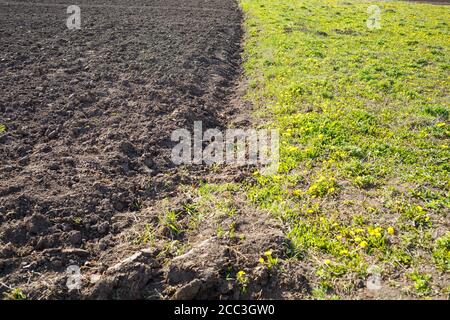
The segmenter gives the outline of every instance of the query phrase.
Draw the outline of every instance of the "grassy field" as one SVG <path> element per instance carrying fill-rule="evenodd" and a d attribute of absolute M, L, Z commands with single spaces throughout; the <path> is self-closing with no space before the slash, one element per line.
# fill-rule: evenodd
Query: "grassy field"
<path fill-rule="evenodd" d="M 366 22 L 370 15 L 367 11 L 372 2 L 350 1 L 334 1 L 242 0 L 241 4 L 246 16 L 245 70 L 248 81 L 248 98 L 255 107 L 254 119 L 261 126 L 280 129 L 281 138 L 281 162 L 278 174 L 269 177 L 254 173 L 254 182 L 228 185 L 206 185 L 199 190 L 201 201 L 195 204 L 200 212 L 207 198 L 208 207 L 230 208 L 230 191 L 240 190 L 246 194 L 247 200 L 257 210 L 265 210 L 281 221 L 290 244 L 283 258 L 284 262 L 303 264 L 311 287 L 310 298 L 321 299 L 360 298 L 448 298 L 450 262 L 449 202 L 450 170 L 448 89 L 449 85 L 449 35 L 450 7 L 400 2 L 379 2 L 381 29 L 368 29 Z M 381 275 L 382 289 L 371 293 L 366 290 L 367 278 Z"/>
<path fill-rule="evenodd" d="M 349 1 L 335 1 L 241 0 L 246 17 L 245 71 L 249 81 L 248 97 L 256 107 L 257 117 L 267 126 L 279 129 L 281 134 L 281 166 L 278 174 L 270 177 L 260 176 L 256 172 L 257 184 L 247 186 L 248 197 L 255 204 L 268 210 L 285 223 L 288 236 L 292 243 L 291 256 L 309 266 L 316 285 L 312 295 L 317 298 L 329 298 L 355 295 L 359 284 L 358 279 L 364 279 L 371 273 L 380 273 L 388 287 L 384 289 L 384 296 L 403 294 L 417 296 L 448 296 L 450 290 L 448 272 L 450 268 L 449 195 L 450 180 L 449 147 L 449 89 L 450 7 L 399 2 L 379 2 L 381 29 L 368 29 L 366 22 L 370 15 L 366 9 L 375 2 Z"/>

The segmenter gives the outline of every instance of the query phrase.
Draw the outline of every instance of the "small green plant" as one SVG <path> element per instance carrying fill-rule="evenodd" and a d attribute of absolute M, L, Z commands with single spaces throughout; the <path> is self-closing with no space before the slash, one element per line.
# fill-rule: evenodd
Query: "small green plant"
<path fill-rule="evenodd" d="M 271 270 L 278 266 L 279 261 L 278 258 L 275 258 L 272 256 L 272 252 L 273 251 L 269 250 L 264 253 L 264 257 L 261 257 L 259 260 L 260 263 L 268 268 L 268 270 Z"/>
<path fill-rule="evenodd" d="M 315 288 L 313 288 L 312 293 L 314 299 L 319 300 L 325 300 L 327 295 L 326 287 L 325 289 L 323 286 L 319 286 Z"/>
<path fill-rule="evenodd" d="M 228 235 L 230 239 L 234 239 L 236 236 L 235 231 L 236 233 L 236 222 L 233 221 L 229 226 L 229 230 Z"/>
<path fill-rule="evenodd" d="M 73 217 L 73 222 L 78 225 L 80 225 L 82 222 L 82 218 L 80 217 Z"/>
<path fill-rule="evenodd" d="M 232 281 L 233 279 L 232 275 L 233 271 L 233 270 L 231 266 L 229 268 L 228 266 L 225 274 L 225 279 L 228 281 Z"/>
<path fill-rule="evenodd" d="M 150 224 L 146 224 L 142 233 L 136 240 L 136 244 L 148 244 L 153 242 L 154 240 L 154 235 L 151 229 L 151 225 Z"/>
<path fill-rule="evenodd" d="M 414 282 L 414 286 L 417 291 L 419 295 L 424 296 L 429 295 L 431 292 L 431 288 L 429 282 L 431 278 L 431 276 L 414 271 L 414 272 L 410 274 L 410 279 Z"/>
<path fill-rule="evenodd" d="M 132 201 L 129 207 L 130 210 L 133 211 L 140 211 L 142 207 L 142 204 L 140 200 L 138 199 L 136 199 Z"/>
<path fill-rule="evenodd" d="M 359 176 L 354 179 L 355 184 L 359 187 L 363 189 L 368 189 L 373 187 L 376 186 L 376 178 L 372 176 L 368 175 L 364 176 Z"/>
<path fill-rule="evenodd" d="M 0 133 L 6 132 L 7 130 L 7 128 L 4 124 L 0 124 Z"/>
<path fill-rule="evenodd" d="M 205 214 L 201 211 L 199 209 L 197 205 L 198 204 L 188 204 L 184 206 L 184 209 L 187 214 L 189 218 L 189 228 L 192 230 L 196 229 L 201 222 L 202 222 L 205 217 Z"/>
<path fill-rule="evenodd" d="M 450 113 L 449 109 L 444 106 L 436 105 L 432 106 L 428 106 L 424 108 L 425 113 L 436 117 L 441 117 L 444 119 L 448 119 L 450 114 Z"/>
<path fill-rule="evenodd" d="M 164 245 L 161 251 L 162 252 L 159 252 L 157 256 L 158 258 L 162 258 L 175 257 L 181 255 L 186 252 L 187 246 L 187 245 L 177 240 L 173 240 L 171 241 L 167 241 Z"/>
<path fill-rule="evenodd" d="M 332 177 L 329 177 L 321 176 L 310 186 L 308 190 L 308 194 L 312 195 L 314 197 L 322 197 L 326 195 L 335 193 L 336 192 L 337 184 L 336 179 Z"/>
<path fill-rule="evenodd" d="M 447 232 L 445 235 L 439 238 L 435 241 L 435 244 L 433 252 L 433 256 L 436 266 L 441 270 L 445 272 L 450 270 L 450 232 Z"/>
<path fill-rule="evenodd" d="M 402 216 L 408 220 L 412 221 L 414 225 L 416 228 L 423 227 L 427 227 L 431 226 L 430 217 L 422 206 L 416 205 L 418 206 L 409 206 L 405 211 Z"/>
<path fill-rule="evenodd" d="M 241 270 L 236 274 L 236 280 L 237 282 L 240 286 L 241 292 L 244 293 L 246 292 L 248 284 L 249 281 L 245 271 Z"/>
<path fill-rule="evenodd" d="M 413 260 L 413 259 L 408 251 L 404 248 L 396 248 L 389 252 L 389 260 L 393 263 L 397 265 L 404 266 L 410 266 Z"/>
<path fill-rule="evenodd" d="M 220 224 L 219 226 L 218 224 L 216 232 L 218 238 L 223 238 L 225 234 L 225 232 Z"/>
<path fill-rule="evenodd" d="M 168 228 L 172 236 L 177 236 L 181 234 L 182 230 L 182 229 L 178 221 L 178 214 L 174 211 L 168 211 L 163 218 L 160 219 L 160 223 L 164 226 Z"/>
<path fill-rule="evenodd" d="M 4 293 L 4 299 L 7 300 L 26 300 L 27 298 L 27 297 L 20 288 L 15 288 L 6 293 Z"/>
<path fill-rule="evenodd" d="M 327 299 L 328 295 L 328 293 L 332 291 L 333 289 L 331 285 L 326 281 L 325 280 L 321 280 L 317 286 L 318 287 L 313 288 L 312 293 L 314 299 L 319 300 L 323 300 Z"/>

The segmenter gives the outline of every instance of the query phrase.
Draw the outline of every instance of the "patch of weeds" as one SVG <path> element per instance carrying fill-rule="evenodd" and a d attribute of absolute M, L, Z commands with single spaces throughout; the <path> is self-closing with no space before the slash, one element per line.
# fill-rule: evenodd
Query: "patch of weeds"
<path fill-rule="evenodd" d="M 184 206 L 184 211 L 188 214 L 189 220 L 189 228 L 193 230 L 193 229 L 197 228 L 200 223 L 204 220 L 205 216 L 203 212 L 201 211 L 196 203 L 191 203 L 193 204 L 188 204 Z"/>
<path fill-rule="evenodd" d="M 423 207 L 419 205 L 414 205 L 412 206 L 408 206 L 404 211 L 402 214 L 402 218 L 407 221 L 411 221 L 416 228 L 423 227 L 427 227 L 431 226 L 431 222 L 429 216 Z"/>
<path fill-rule="evenodd" d="M 405 267 L 410 267 L 413 261 L 413 258 L 406 248 L 395 248 L 393 249 L 388 251 L 386 259 L 386 261 L 394 263 L 395 265 L 399 265 Z"/>
<path fill-rule="evenodd" d="M 437 239 L 435 242 L 433 253 L 434 262 L 439 269 L 445 272 L 450 270 L 450 232 L 447 232 L 445 235 Z"/>
<path fill-rule="evenodd" d="M 129 207 L 130 211 L 138 212 L 139 211 L 142 209 L 142 203 L 139 199 L 135 199 L 130 203 Z"/>
<path fill-rule="evenodd" d="M 229 228 L 228 234 L 229 238 L 234 239 L 236 236 L 235 231 L 236 233 L 236 222 L 234 221 L 230 223 Z"/>
<path fill-rule="evenodd" d="M 340 298 L 338 295 L 334 294 L 329 295 L 333 290 L 333 289 L 332 285 L 328 282 L 324 280 L 322 280 L 314 289 L 313 287 L 312 294 L 313 298 L 317 300 L 339 300 Z"/>
<path fill-rule="evenodd" d="M 26 300 L 27 298 L 26 294 L 19 288 L 14 288 L 8 292 L 4 293 L 4 299 L 7 300 Z"/>
<path fill-rule="evenodd" d="M 320 285 L 312 289 L 312 294 L 314 298 L 314 299 L 319 300 L 325 300 L 327 296 L 328 287 Z"/>
<path fill-rule="evenodd" d="M 232 201 L 227 199 L 221 201 L 217 201 L 216 205 L 220 211 L 225 213 L 227 216 L 231 218 L 232 217 L 236 214 L 237 210 Z"/>
<path fill-rule="evenodd" d="M 274 258 L 272 255 L 272 252 L 273 251 L 269 250 L 264 253 L 264 257 L 260 257 L 259 261 L 262 265 L 266 266 L 269 271 L 275 269 L 278 265 L 279 261 L 278 258 Z"/>
<path fill-rule="evenodd" d="M 160 258 L 174 257 L 181 255 L 185 252 L 187 248 L 187 244 L 183 244 L 183 243 L 177 240 L 173 240 L 166 243 L 165 243 L 160 253 L 158 253 L 157 257 Z"/>
<path fill-rule="evenodd" d="M 179 222 L 178 219 L 178 213 L 174 211 L 167 211 L 165 215 L 158 220 L 160 220 L 160 224 L 167 228 L 171 234 L 172 238 L 175 237 L 179 236 L 182 232 L 182 227 Z"/>
<path fill-rule="evenodd" d="M 414 282 L 414 287 L 419 295 L 424 296 L 428 296 L 431 292 L 431 287 L 429 282 L 431 278 L 431 276 L 429 275 L 420 273 L 416 271 L 415 271 L 409 275 L 410 279 Z"/>
<path fill-rule="evenodd" d="M 154 234 L 152 230 L 152 226 L 149 224 L 145 224 L 144 230 L 137 238 L 134 242 L 136 243 L 134 244 L 149 244 L 154 242 L 155 238 Z"/>
<path fill-rule="evenodd" d="M 323 197 L 323 196 L 332 194 L 336 192 L 338 185 L 335 178 L 332 177 L 320 176 L 317 180 L 312 183 L 307 192 L 314 197 Z"/>
<path fill-rule="evenodd" d="M 80 217 L 73 217 L 72 219 L 75 224 L 80 225 L 82 224 L 82 218 Z"/>
<path fill-rule="evenodd" d="M 445 120 L 448 120 L 449 118 L 450 113 L 449 108 L 439 105 L 435 105 L 433 106 L 428 106 L 424 108 L 424 112 L 429 115 L 436 117 L 439 117 Z"/>
<path fill-rule="evenodd" d="M 375 177 L 368 175 L 364 176 L 359 176 L 354 179 L 355 184 L 359 187 L 365 189 L 367 189 L 375 187 L 377 183 L 377 179 Z"/>
<path fill-rule="evenodd" d="M 219 225 L 217 227 L 216 234 L 218 238 L 223 238 L 225 236 L 225 232 L 222 227 L 223 226 Z"/>
<path fill-rule="evenodd" d="M 238 237 L 236 234 L 236 222 L 233 221 L 228 225 L 227 230 L 224 230 L 224 229 L 220 224 L 218 225 L 216 230 L 216 234 L 218 238 L 223 238 L 223 239 L 227 238 L 232 239 L 240 239 L 244 236 Z"/>
<path fill-rule="evenodd" d="M 320 266 L 316 272 L 316 274 L 322 279 L 329 280 L 334 278 L 343 276 L 344 275 L 349 271 L 347 266 L 345 264 L 339 263 L 334 262 L 328 259 L 326 259 L 321 267 Z"/>

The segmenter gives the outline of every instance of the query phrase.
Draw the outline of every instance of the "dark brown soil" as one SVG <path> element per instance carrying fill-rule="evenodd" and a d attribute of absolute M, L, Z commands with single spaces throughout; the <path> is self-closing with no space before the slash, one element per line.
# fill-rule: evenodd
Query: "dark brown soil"
<path fill-rule="evenodd" d="M 134 217 L 144 208 L 151 207 L 157 199 L 175 195 L 177 184 L 197 181 L 198 171 L 183 175 L 170 162 L 170 135 L 174 129 L 191 127 L 194 121 L 203 121 L 205 127 L 224 127 L 235 109 L 231 101 L 240 72 L 241 13 L 234 0 L 163 0 L 106 1 L 77 1 L 81 9 L 81 30 L 68 30 L 66 26 L 66 5 L 60 5 L 58 0 L 28 1 L 0 2 L 0 123 L 8 128 L 0 137 L 0 295 L 12 288 L 22 288 L 30 298 L 143 298 L 143 288 L 158 287 L 158 291 L 168 283 L 154 251 L 140 251 L 132 256 L 132 249 L 120 247 L 120 236 L 133 225 Z M 85 274 L 100 273 L 103 277 L 96 287 L 70 293 L 65 286 L 67 265 L 81 265 Z M 208 291 L 195 290 L 198 283 L 191 284 L 175 297 L 196 297 L 197 293 L 208 296 Z M 131 259 L 122 261 L 130 253 Z"/>

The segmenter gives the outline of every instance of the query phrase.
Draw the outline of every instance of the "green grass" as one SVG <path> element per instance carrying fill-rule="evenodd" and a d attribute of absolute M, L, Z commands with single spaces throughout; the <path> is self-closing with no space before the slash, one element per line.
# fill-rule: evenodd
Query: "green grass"
<path fill-rule="evenodd" d="M 431 288 L 429 282 L 431 278 L 430 276 L 425 274 L 421 274 L 417 272 L 414 272 L 409 275 L 411 279 L 414 283 L 414 287 L 417 291 L 419 295 L 421 295 L 425 296 L 430 294 L 431 290 Z"/>
<path fill-rule="evenodd" d="M 315 283 L 314 297 L 327 298 L 356 295 L 353 283 L 365 278 L 370 265 L 378 265 L 387 279 L 396 274 L 393 287 L 415 286 L 417 296 L 431 295 L 435 284 L 437 295 L 445 295 L 440 289 L 446 284 L 434 283 L 432 279 L 415 270 L 426 268 L 438 275 L 448 272 L 450 249 L 447 235 L 437 239 L 438 231 L 448 229 L 450 170 L 448 89 L 449 85 L 450 7 L 400 2 L 376 2 L 381 9 L 381 29 L 369 30 L 366 25 L 368 7 L 373 2 L 339 1 L 240 0 L 246 16 L 245 71 L 249 81 L 248 98 L 256 106 L 256 117 L 268 127 L 279 129 L 281 138 L 279 173 L 269 177 L 255 173 L 256 183 L 245 187 L 249 197 L 255 205 L 268 210 L 285 223 L 288 236 L 293 245 L 291 257 L 311 266 L 310 282 Z"/>
<path fill-rule="evenodd" d="M 4 293 L 3 299 L 6 300 L 27 300 L 27 297 L 25 293 L 23 293 L 22 289 L 18 288 L 15 288 L 6 293 Z"/>
<path fill-rule="evenodd" d="M 450 271 L 450 232 L 447 232 L 446 235 L 441 237 L 436 240 L 434 249 L 433 254 L 436 266 L 443 271 Z"/>

